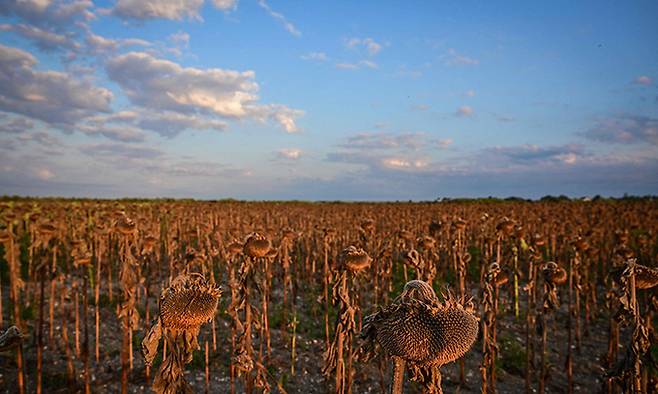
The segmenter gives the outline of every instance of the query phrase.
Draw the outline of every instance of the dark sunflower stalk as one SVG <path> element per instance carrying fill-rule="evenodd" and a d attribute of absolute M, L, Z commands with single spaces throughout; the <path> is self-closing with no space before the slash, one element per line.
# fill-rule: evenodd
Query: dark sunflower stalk
<path fill-rule="evenodd" d="M 574 317 L 575 315 L 575 338 L 577 351 L 580 352 L 581 348 L 581 310 L 583 290 L 587 283 L 583 281 L 587 278 L 582 273 L 588 271 L 586 257 L 586 253 L 589 248 L 589 243 L 583 239 L 579 237 L 574 244 L 575 251 L 574 252 L 574 268 L 575 304 Z"/>
<path fill-rule="evenodd" d="M 13 229 L 13 222 L 8 220 L 9 224 L 8 228 L 0 233 L 0 242 L 4 244 L 5 256 L 9 266 L 10 292 L 10 301 L 12 306 L 13 316 L 13 323 L 20 329 L 22 326 L 21 316 L 20 289 L 22 286 L 22 281 L 19 276 L 19 269 L 16 257 L 18 253 L 14 238 Z M 25 394 L 25 381 L 23 351 L 22 343 L 16 347 L 17 381 L 17 390 L 19 394 Z"/>
<path fill-rule="evenodd" d="M 568 271 L 568 302 L 567 331 L 568 335 L 567 348 L 567 357 L 565 366 L 567 377 L 567 392 L 570 394 L 573 392 L 573 354 L 572 350 L 573 338 L 573 319 L 576 312 L 573 303 L 574 275 L 574 261 L 575 257 L 569 258 Z"/>
<path fill-rule="evenodd" d="M 94 295 L 95 323 L 95 358 L 97 364 L 100 360 L 100 290 L 102 259 L 106 251 L 106 243 L 104 242 L 103 235 L 105 235 L 103 227 L 96 225 L 93 230 L 94 247 L 95 259 L 94 258 L 95 266 Z"/>
<path fill-rule="evenodd" d="M 240 283 L 236 277 L 235 268 L 240 262 L 239 256 L 242 254 L 243 245 L 236 240 L 228 245 L 227 249 L 228 259 L 228 276 L 227 280 L 231 293 L 231 303 L 226 312 L 232 317 L 231 334 L 231 348 L 232 354 L 236 354 L 237 350 L 236 343 L 237 331 L 243 327 L 238 315 L 238 307 L 241 301 L 240 292 Z M 230 388 L 231 394 L 235 394 L 236 364 L 233 356 L 231 358 L 229 370 Z"/>
<path fill-rule="evenodd" d="M 485 394 L 491 392 L 496 393 L 496 376 L 495 363 L 497 356 L 497 347 L 496 320 L 498 309 L 498 288 L 507 281 L 507 277 L 502 274 L 499 264 L 494 262 L 488 266 L 482 285 L 482 296 L 483 318 L 481 322 L 482 329 L 483 347 L 483 356 L 480 371 L 482 379 L 481 393 Z"/>
<path fill-rule="evenodd" d="M 542 340 L 541 345 L 541 369 L 538 387 L 538 393 L 543 394 L 545 390 L 545 383 L 548 376 L 547 353 L 548 320 L 553 313 L 559 308 L 559 302 L 557 290 L 557 286 L 566 283 L 567 279 L 567 272 L 562 268 L 553 262 L 546 262 L 541 268 L 544 280 L 542 313 L 539 321 L 541 329 Z"/>
<path fill-rule="evenodd" d="M 643 379 L 647 366 L 643 366 L 643 363 L 652 362 L 651 357 L 647 357 L 651 344 L 651 308 L 647 312 L 646 317 L 642 316 L 639 304 L 637 291 L 652 288 L 658 285 L 658 269 L 637 264 L 635 258 L 625 261 L 620 267 L 614 268 L 612 274 L 620 289 L 615 296 L 619 299 L 619 310 L 614 317 L 622 324 L 632 323 L 633 327 L 631 339 L 626 347 L 624 358 L 606 374 L 608 391 L 610 390 L 613 379 L 621 383 L 624 392 L 644 393 L 648 392 L 648 377 Z M 652 365 L 655 369 L 655 361 Z"/>
<path fill-rule="evenodd" d="M 606 285 L 605 305 L 608 310 L 608 344 L 606 358 L 606 365 L 609 369 L 615 364 L 617 357 L 617 351 L 619 344 L 619 326 L 615 314 L 618 306 L 618 302 L 616 294 L 616 282 L 607 276 Z M 617 244 L 613 249 L 613 264 L 616 262 L 622 265 L 626 258 L 631 258 L 633 254 L 626 244 L 627 237 L 624 237 L 618 229 L 614 234 Z M 608 383 L 607 392 L 612 392 L 612 383 L 609 379 Z M 624 256 L 626 251 L 628 251 L 628 255 Z"/>
<path fill-rule="evenodd" d="M 55 292 L 57 283 L 57 264 L 58 246 L 56 242 L 52 247 L 50 270 L 48 270 L 49 284 L 49 343 L 52 343 L 54 334 L 54 330 L 55 326 L 54 321 Z M 57 236 L 53 231 L 50 235 L 53 239 Z M 51 229 L 55 229 L 53 225 Z M 47 231 L 51 231 L 50 227 Z M 48 243 L 47 241 L 46 247 Z"/>
<path fill-rule="evenodd" d="M 84 376 L 85 394 L 91 393 L 90 382 L 89 353 L 88 315 L 88 292 L 89 266 L 91 263 L 92 255 L 87 246 L 86 241 L 78 241 L 72 253 L 74 260 L 74 267 L 79 268 L 79 275 L 83 277 L 83 284 L 82 288 L 83 300 L 82 316 L 83 324 L 83 336 L 81 357 L 83 362 L 84 372 Z"/>
<path fill-rule="evenodd" d="M 55 283 L 54 275 L 56 266 L 57 246 L 52 244 L 52 264 L 48 260 L 48 250 L 50 247 L 50 242 L 54 237 L 56 229 L 52 224 L 45 223 L 38 226 L 36 242 L 38 252 L 36 255 L 39 260 L 35 267 L 39 280 L 39 310 L 37 330 L 37 373 L 36 390 L 37 394 L 42 393 L 42 376 L 44 341 L 43 340 L 43 311 L 45 299 L 44 289 L 46 278 L 46 273 L 49 272 L 50 281 L 53 287 Z M 54 305 L 54 290 L 49 300 L 51 305 Z M 50 264 L 50 270 L 47 269 Z"/>
<path fill-rule="evenodd" d="M 414 235 L 412 232 L 405 230 L 400 230 L 398 234 L 401 241 L 398 246 L 398 251 L 400 251 L 400 255 L 404 253 L 401 251 L 409 250 L 413 250 L 413 243 L 415 239 Z M 407 267 L 403 260 L 402 268 L 403 272 L 403 276 L 405 283 L 408 281 L 408 276 Z"/>
<path fill-rule="evenodd" d="M 263 357 L 263 341 L 266 346 L 266 358 L 268 361 L 271 356 L 271 337 L 269 321 L 269 312 L 270 289 L 273 277 L 272 268 L 275 259 L 278 253 L 276 249 L 272 248 L 270 244 L 270 248 L 262 260 L 263 274 L 261 278 L 261 303 L 262 307 L 261 326 L 259 357 L 262 363 Z"/>
<path fill-rule="evenodd" d="M 292 243 L 296 235 L 293 231 L 285 228 L 280 248 L 281 252 L 281 260 L 283 280 L 283 307 L 284 315 L 281 328 L 283 332 L 290 328 L 290 367 L 291 375 L 295 376 L 296 348 L 296 336 L 297 322 L 296 303 L 293 297 L 288 301 L 288 293 L 292 293 L 292 280 L 290 272 L 291 260 L 290 254 L 292 247 Z M 291 308 L 290 317 L 288 315 L 288 308 Z"/>
<path fill-rule="evenodd" d="M 461 218 L 457 218 L 453 224 L 455 236 L 453 247 L 453 257 L 457 271 L 459 295 L 460 299 L 464 299 L 466 295 L 466 288 L 465 281 L 466 279 L 467 265 L 470 261 L 470 254 L 466 253 L 465 238 L 466 221 Z M 459 359 L 459 375 L 460 385 L 465 385 L 465 370 L 464 359 Z"/>
<path fill-rule="evenodd" d="M 150 299 L 151 277 L 153 273 L 153 267 L 159 260 L 156 256 L 157 239 L 151 235 L 144 237 L 140 251 L 140 258 L 142 261 L 142 265 L 145 279 L 144 288 L 145 293 L 144 296 L 145 301 L 144 304 L 145 316 L 144 321 L 146 325 L 150 320 Z M 145 376 L 147 380 L 150 380 L 150 366 L 145 366 Z"/>
<path fill-rule="evenodd" d="M 75 370 L 73 356 L 73 352 L 70 347 L 70 343 L 68 335 L 68 322 L 70 315 L 70 304 L 70 291 L 64 282 L 60 294 L 60 304 L 63 310 L 61 314 L 62 338 L 63 345 L 66 358 L 67 372 L 67 383 L 72 387 L 75 383 Z"/>
<path fill-rule="evenodd" d="M 331 273 L 329 263 L 330 242 L 335 234 L 335 230 L 327 228 L 323 232 L 323 290 L 324 312 L 325 343 L 325 348 L 329 349 L 330 343 L 329 311 L 331 300 L 329 296 L 329 290 L 331 279 Z"/>
<path fill-rule="evenodd" d="M 170 355 L 161 365 L 152 385 L 154 392 L 158 394 L 193 394 L 192 390 L 184 377 L 184 366 L 192 360 L 194 351 L 200 349 L 197 339 L 201 325 L 211 320 L 214 316 L 221 293 L 220 289 L 205 279 L 201 274 L 193 273 L 179 276 L 173 280 L 170 286 L 162 291 L 159 306 L 159 315 L 155 318 L 152 326 L 142 342 L 142 354 L 147 365 L 151 364 L 157 353 L 161 336 L 169 345 Z"/>
<path fill-rule="evenodd" d="M 437 267 L 439 258 L 436 252 L 437 245 L 436 239 L 429 236 L 425 236 L 418 239 L 418 244 L 421 251 L 419 264 L 420 268 L 420 274 L 417 278 L 432 284 L 437 273 Z"/>
<path fill-rule="evenodd" d="M 544 244 L 544 239 L 537 235 L 535 238 L 535 246 L 528 249 L 528 282 L 524 288 L 527 294 L 526 321 L 526 330 L 525 334 L 526 350 L 526 360 L 525 381 L 526 393 L 532 393 L 532 382 L 533 372 L 535 368 L 535 344 L 534 337 L 536 318 L 536 299 L 537 277 L 537 265 L 541 260 L 541 254 L 539 250 Z"/>
<path fill-rule="evenodd" d="M 338 278 L 332 290 L 332 300 L 338 311 L 335 325 L 334 338 L 324 357 L 325 364 L 322 371 L 326 377 L 335 372 L 335 393 L 340 394 L 350 394 L 352 389 L 352 360 L 353 354 L 352 341 L 356 328 L 355 316 L 358 308 L 353 302 L 348 286 L 348 276 L 352 276 L 362 270 L 370 266 L 371 259 L 363 249 L 351 246 L 342 251 L 338 264 L 337 271 Z"/>
<path fill-rule="evenodd" d="M 121 389 L 122 394 L 127 394 L 128 384 L 128 380 L 132 358 L 132 329 L 138 325 L 139 317 L 135 302 L 135 290 L 138 283 L 138 275 L 135 270 L 136 266 L 136 262 L 131 250 L 135 241 L 137 228 L 134 222 L 126 217 L 122 217 L 115 226 L 115 230 L 119 237 L 120 244 L 119 249 L 121 262 L 120 281 L 122 286 L 123 298 L 119 311 L 118 316 L 121 322 L 123 332 L 121 354 Z"/>
<path fill-rule="evenodd" d="M 227 310 L 233 319 L 237 336 L 233 356 L 233 360 L 237 373 L 245 375 L 245 393 L 251 394 L 255 386 L 267 391 L 270 387 L 267 378 L 267 371 L 260 358 L 255 359 L 253 346 L 252 329 L 255 324 L 259 324 L 259 316 L 257 308 L 251 304 L 251 288 L 259 288 L 256 276 L 258 270 L 256 266 L 259 260 L 267 255 L 270 250 L 271 245 L 268 239 L 259 233 L 252 233 L 246 239 L 243 246 L 243 252 L 245 256 L 239 270 L 239 278 L 236 282 L 236 296 Z M 240 318 L 240 313 L 244 308 L 244 323 Z M 261 336 L 260 341 L 265 341 Z"/>

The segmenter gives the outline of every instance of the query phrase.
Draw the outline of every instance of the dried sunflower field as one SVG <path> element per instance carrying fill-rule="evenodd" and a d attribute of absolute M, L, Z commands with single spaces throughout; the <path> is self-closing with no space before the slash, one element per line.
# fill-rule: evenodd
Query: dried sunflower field
<path fill-rule="evenodd" d="M 336 203 L 140 200 L 4 199 L 0 205 L 0 393 L 138 393 L 255 392 L 322 393 L 439 392 L 487 393 L 658 392 L 658 348 L 655 329 L 658 306 L 658 200 L 630 198 L 614 200 L 575 201 L 552 199 L 532 202 L 521 200 L 467 200 L 426 203 Z"/>

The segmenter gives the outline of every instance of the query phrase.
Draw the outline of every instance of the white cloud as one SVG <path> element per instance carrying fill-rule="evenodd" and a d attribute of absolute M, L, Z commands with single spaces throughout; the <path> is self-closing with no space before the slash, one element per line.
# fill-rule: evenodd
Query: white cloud
<path fill-rule="evenodd" d="M 428 166 L 428 162 L 424 160 L 413 160 L 401 158 L 397 158 L 386 158 L 382 160 L 383 166 L 394 169 L 420 169 L 424 168 Z"/>
<path fill-rule="evenodd" d="M 91 82 L 83 79 L 77 79 L 67 73 L 54 71 L 38 71 L 33 68 L 38 62 L 31 54 L 20 49 L 5 46 L 0 44 L 0 110 L 21 114 L 55 124 L 72 124 L 84 118 L 99 112 L 106 112 L 110 110 L 109 105 L 113 97 L 112 93 L 107 89 L 94 86 Z"/>
<path fill-rule="evenodd" d="M 356 63 L 337 63 L 335 66 L 336 68 L 344 70 L 357 70 L 363 68 L 373 69 L 377 69 L 378 65 L 374 62 L 367 60 L 362 60 Z"/>
<path fill-rule="evenodd" d="M 370 37 L 360 39 L 362 38 L 351 38 L 347 40 L 345 44 L 348 48 L 353 49 L 361 49 L 365 51 L 369 56 L 373 56 L 379 53 L 383 48 L 382 44 L 378 43 Z"/>
<path fill-rule="evenodd" d="M 115 52 L 121 48 L 133 46 L 139 46 L 148 47 L 152 44 L 147 41 L 140 39 L 112 39 L 97 35 L 89 31 L 86 37 L 87 51 L 92 54 L 99 54 Z"/>
<path fill-rule="evenodd" d="M 469 106 L 462 106 L 456 110 L 455 115 L 461 117 L 470 117 L 474 114 L 474 110 Z"/>
<path fill-rule="evenodd" d="M 30 142 L 33 142 L 43 147 L 51 149 L 61 147 L 64 145 L 60 140 L 60 139 L 48 132 L 44 131 L 39 131 L 35 132 L 24 133 L 18 136 L 18 140 L 22 142 L 20 143 L 23 145 Z"/>
<path fill-rule="evenodd" d="M 36 175 L 38 179 L 45 180 L 49 180 L 55 177 L 55 175 L 50 169 L 46 168 L 41 168 L 36 171 Z"/>
<path fill-rule="evenodd" d="M 226 122 L 208 116 L 200 115 L 191 115 L 177 112 L 167 111 L 159 111 L 139 109 L 121 111 L 106 115 L 101 115 L 90 118 L 82 131 L 88 134 L 101 134 L 113 139 L 123 141 L 139 141 L 144 139 L 137 132 L 139 129 L 153 131 L 164 137 L 172 138 L 189 129 L 198 130 L 214 130 L 221 131 L 225 130 L 227 126 Z M 112 138 L 113 134 L 100 132 L 101 131 L 122 129 L 133 130 L 133 134 L 136 138 Z M 122 135 L 114 134 L 117 137 Z M 125 136 L 130 137 L 129 133 Z"/>
<path fill-rule="evenodd" d="M 297 37 L 301 37 L 301 32 L 290 22 L 287 19 L 283 14 L 273 11 L 269 5 L 267 4 L 265 0 L 257 0 L 260 7 L 267 11 L 269 15 L 281 23 L 285 29 L 287 31 L 291 34 Z"/>
<path fill-rule="evenodd" d="M 225 11 L 232 11 L 236 9 L 237 9 L 238 4 L 238 0 L 212 0 L 214 7 L 220 10 Z"/>
<path fill-rule="evenodd" d="M 51 51 L 63 48 L 63 49 L 76 50 L 81 46 L 71 37 L 71 34 L 61 34 L 50 31 L 35 26 L 18 23 L 20 24 L 0 24 L 0 31 L 10 32 L 10 31 L 20 35 L 32 41 L 40 49 L 46 51 Z"/>
<path fill-rule="evenodd" d="M 634 83 L 641 85 L 648 86 L 652 85 L 653 81 L 651 77 L 644 75 L 640 76 L 638 76 L 634 81 Z"/>
<path fill-rule="evenodd" d="M 130 127 L 123 125 L 119 126 L 115 125 L 108 125 L 102 124 L 100 125 L 81 125 L 77 127 L 77 130 L 85 134 L 92 136 L 101 135 L 112 140 L 126 142 L 141 142 L 145 140 L 144 132 L 140 129 L 135 127 Z"/>
<path fill-rule="evenodd" d="M 176 32 L 176 33 L 169 35 L 168 39 L 177 45 L 179 45 L 183 47 L 187 47 L 189 44 L 190 36 L 188 33 L 181 31 Z"/>
<path fill-rule="evenodd" d="M 572 165 L 576 163 L 578 158 L 578 156 L 574 153 L 567 153 L 565 154 L 556 156 L 556 158 L 566 164 Z"/>
<path fill-rule="evenodd" d="M 281 125 L 287 133 L 295 133 L 300 131 L 299 127 L 296 124 L 296 119 L 304 114 L 302 110 L 292 109 L 282 105 L 268 105 L 260 108 L 266 108 L 266 112 L 269 118 L 273 119 Z"/>
<path fill-rule="evenodd" d="M 277 157 L 283 159 L 292 160 L 296 160 L 300 159 L 302 155 L 302 151 L 300 149 L 292 148 L 290 149 L 282 149 L 277 152 Z"/>
<path fill-rule="evenodd" d="M 476 94 L 477 93 L 473 90 L 469 90 L 464 93 L 464 95 L 467 97 L 474 97 Z"/>
<path fill-rule="evenodd" d="M 310 52 L 301 56 L 301 59 L 305 60 L 309 60 L 321 62 L 328 60 L 328 56 L 323 52 Z"/>
<path fill-rule="evenodd" d="M 68 30 L 73 25 L 78 22 L 86 23 L 96 17 L 89 9 L 93 7 L 92 0 L 53 1 L 49 0 L 4 0 L 0 2 L 0 14 L 11 15 L 15 15 L 33 25 L 55 30 Z"/>
<path fill-rule="evenodd" d="M 171 111 L 189 115 L 209 115 L 232 119 L 253 119 L 261 121 L 272 119 L 278 123 L 288 132 L 299 131 L 295 120 L 304 113 L 279 104 L 258 104 L 258 85 L 255 81 L 255 73 L 251 71 L 241 72 L 216 68 L 208 69 L 186 68 L 168 60 L 158 59 L 148 54 L 140 52 L 131 52 L 109 59 L 106 67 L 109 78 L 118 83 L 128 97 L 134 104 L 156 111 Z"/>
<path fill-rule="evenodd" d="M 165 52 L 173 54 L 178 57 L 182 57 L 183 51 L 189 48 L 189 44 L 190 36 L 187 32 L 179 31 L 167 37 L 169 42 L 173 43 L 173 47 L 164 49 Z"/>
<path fill-rule="evenodd" d="M 116 15 L 123 18 L 140 20 L 159 19 L 181 20 L 186 19 L 195 19 L 200 20 L 199 10 L 203 4 L 204 0 L 118 0 L 112 12 Z"/>

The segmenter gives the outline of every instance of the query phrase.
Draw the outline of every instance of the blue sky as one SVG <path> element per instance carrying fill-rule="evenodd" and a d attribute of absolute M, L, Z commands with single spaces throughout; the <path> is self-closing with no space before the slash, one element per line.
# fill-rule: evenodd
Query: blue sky
<path fill-rule="evenodd" d="M 548 194 L 587 195 L 658 194 L 658 4 L 654 2 L 505 2 L 336 2 L 249 0 L 129 0 L 105 1 L 8 0 L 0 3 L 0 194 L 99 197 L 166 197 L 337 200 L 425 200 L 440 197 L 517 196 L 535 198 Z"/>

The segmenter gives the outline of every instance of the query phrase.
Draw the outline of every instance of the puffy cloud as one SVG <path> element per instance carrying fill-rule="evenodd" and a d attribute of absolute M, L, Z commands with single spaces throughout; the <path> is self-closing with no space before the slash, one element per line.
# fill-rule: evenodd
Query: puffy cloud
<path fill-rule="evenodd" d="M 632 115 L 621 115 L 621 116 L 605 118 L 599 121 L 591 128 L 581 134 L 590 139 L 601 142 L 612 143 L 630 144 L 647 143 L 653 145 L 658 145 L 658 119 L 646 116 Z"/>
<path fill-rule="evenodd" d="M 469 106 L 462 106 L 456 110 L 455 115 L 455 116 L 462 117 L 470 117 L 474 115 L 474 110 Z"/>
<path fill-rule="evenodd" d="M 30 121 L 24 118 L 21 117 L 17 118 L 11 118 L 5 122 L 0 123 L 0 133 L 15 134 L 19 134 L 24 132 L 33 128 L 34 124 Z M 0 116 L 0 121 L 3 121 L 8 117 L 5 115 Z"/>
<path fill-rule="evenodd" d="M 140 39 L 112 39 L 97 35 L 89 31 L 85 39 L 88 52 L 92 54 L 112 53 L 115 52 L 121 48 L 133 46 L 142 46 L 147 47 L 151 45 L 148 41 Z"/>
<path fill-rule="evenodd" d="M 115 125 L 107 125 L 103 124 L 101 125 L 81 125 L 77 127 L 77 130 L 85 134 L 92 136 L 101 135 L 109 139 L 124 142 L 140 142 L 145 140 L 145 135 L 141 129 L 133 127 L 127 127 L 123 125 L 119 126 Z"/>
<path fill-rule="evenodd" d="M 75 42 L 71 34 L 61 34 L 46 30 L 35 26 L 20 23 L 18 24 L 0 24 L 0 31 L 13 32 L 26 38 L 33 42 L 40 49 L 46 51 L 53 51 L 59 49 L 77 50 L 81 46 L 76 42 Z"/>
<path fill-rule="evenodd" d="M 366 132 L 347 137 L 345 141 L 337 146 L 342 150 L 335 152 L 329 152 L 326 157 L 327 162 L 350 164 L 356 164 L 364 167 L 369 172 L 375 174 L 393 172 L 422 172 L 432 170 L 433 162 L 422 154 L 422 149 L 430 144 L 425 133 L 403 133 L 399 134 L 380 132 Z"/>
<path fill-rule="evenodd" d="M 258 85 L 255 81 L 255 75 L 253 71 L 240 72 L 215 68 L 209 69 L 185 68 L 171 61 L 156 58 L 148 54 L 139 52 L 132 52 L 111 58 L 106 65 L 108 76 L 119 85 L 134 104 L 156 111 L 172 111 L 189 115 L 198 114 L 213 115 L 231 119 L 254 119 L 262 121 L 272 119 L 279 123 L 288 133 L 298 131 L 295 121 L 303 112 L 276 104 L 260 105 L 256 103 L 258 99 Z"/>
<path fill-rule="evenodd" d="M 301 37 L 301 32 L 290 22 L 287 19 L 283 14 L 273 11 L 269 5 L 267 4 L 265 0 L 258 0 L 258 5 L 262 8 L 272 17 L 282 24 L 286 31 L 293 35 L 297 37 Z"/>
<path fill-rule="evenodd" d="M 633 82 L 636 84 L 647 86 L 648 86 L 652 85 L 653 81 L 649 76 L 643 75 L 642 76 L 638 76 Z"/>
<path fill-rule="evenodd" d="M 184 130 L 191 129 L 199 130 L 204 129 L 209 129 L 221 131 L 226 129 L 227 124 L 219 120 L 196 116 L 192 116 L 179 113 L 165 111 L 161 113 L 155 113 L 145 114 L 138 119 L 137 123 L 140 127 L 157 132 L 163 136 L 172 137 Z"/>
<path fill-rule="evenodd" d="M 361 49 L 365 51 L 369 56 L 373 56 L 379 53 L 383 48 L 382 44 L 378 43 L 370 37 L 360 39 L 362 38 L 351 38 L 347 40 L 345 44 L 348 48 L 353 49 Z"/>
<path fill-rule="evenodd" d="M 449 48 L 446 54 L 443 55 L 444 63 L 446 65 L 452 66 L 465 65 L 475 65 L 479 64 L 479 60 L 458 53 L 455 49 Z"/>
<path fill-rule="evenodd" d="M 37 131 L 39 132 L 23 133 L 17 138 L 23 143 L 33 142 L 43 147 L 51 149 L 64 146 L 60 139 L 48 132 L 44 131 Z"/>
<path fill-rule="evenodd" d="M 38 71 L 33 68 L 38 62 L 31 54 L 20 49 L 5 46 L 0 44 L 0 110 L 21 114 L 53 124 L 64 125 L 69 125 L 98 112 L 107 112 L 113 96 L 109 90 L 94 86 L 89 80 L 77 79 L 66 73 L 54 71 Z"/>
<path fill-rule="evenodd" d="M 182 20 L 185 19 L 201 19 L 199 11 L 205 0 L 118 0 L 112 12 L 116 15 L 122 18 L 139 20 L 160 19 Z"/>
<path fill-rule="evenodd" d="M 113 9 L 109 10 L 104 10 L 104 13 L 110 13 L 124 19 L 141 20 L 165 19 L 174 20 L 192 19 L 201 20 L 199 12 L 204 3 L 204 0 L 118 0 Z M 227 12 L 237 9 L 238 4 L 238 0 L 212 0 L 211 3 L 217 9 Z"/>
<path fill-rule="evenodd" d="M 184 131 L 189 129 L 200 130 L 215 130 L 222 131 L 226 129 L 227 124 L 223 121 L 202 115 L 193 115 L 169 111 L 162 111 L 158 112 L 150 110 L 138 109 L 127 111 L 121 111 L 107 115 L 100 115 L 89 119 L 86 126 L 90 130 L 100 130 L 98 131 L 126 129 L 127 130 L 134 130 L 133 135 L 138 138 L 114 138 L 114 139 L 126 141 L 137 141 L 144 140 L 139 129 L 154 131 L 164 137 L 172 138 Z M 112 135 L 100 133 L 109 137 Z"/>
<path fill-rule="evenodd" d="M 270 104 L 271 105 L 261 106 L 255 110 L 255 113 L 260 112 L 265 113 L 270 118 L 280 124 L 287 133 L 295 133 L 300 131 L 299 127 L 296 124 L 296 119 L 304 114 L 304 112 L 296 109 L 292 109 L 282 105 Z"/>
<path fill-rule="evenodd" d="M 89 10 L 93 5 L 92 0 L 75 0 L 71 1 L 55 0 L 3 0 L 0 4 L 0 14 L 9 15 L 15 15 L 33 25 L 42 26 L 46 26 L 55 30 L 69 30 L 72 25 L 77 21 L 87 22 L 95 18 L 94 14 Z"/>
<path fill-rule="evenodd" d="M 133 52 L 115 57 L 106 64 L 109 77 L 120 85 L 126 94 L 134 103 L 147 107 L 192 112 L 197 109 L 203 109 L 226 117 L 241 118 L 248 113 L 248 105 L 257 99 L 258 86 L 254 81 L 254 75 L 252 71 L 241 72 L 218 69 L 203 70 L 194 68 L 184 68 L 174 62 L 158 59 L 146 53 Z"/>

